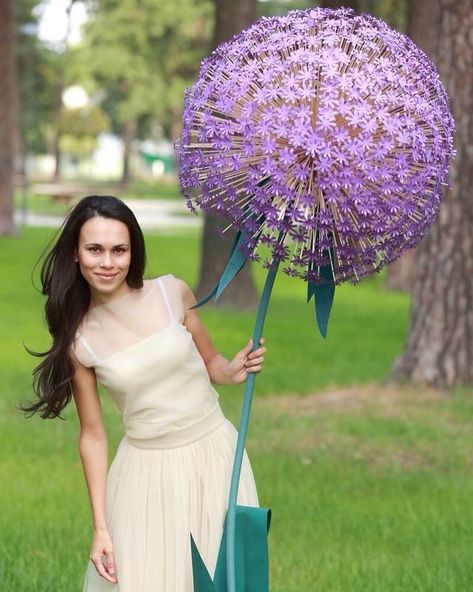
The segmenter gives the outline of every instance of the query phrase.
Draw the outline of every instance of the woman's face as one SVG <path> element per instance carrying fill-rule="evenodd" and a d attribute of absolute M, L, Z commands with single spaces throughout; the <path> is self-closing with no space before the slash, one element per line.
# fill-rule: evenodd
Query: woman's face
<path fill-rule="evenodd" d="M 83 224 L 80 231 L 76 257 L 81 273 L 90 286 L 92 301 L 96 304 L 107 302 L 130 291 L 126 279 L 131 261 L 130 237 L 128 227 L 122 222 L 115 219 L 95 216 Z"/>

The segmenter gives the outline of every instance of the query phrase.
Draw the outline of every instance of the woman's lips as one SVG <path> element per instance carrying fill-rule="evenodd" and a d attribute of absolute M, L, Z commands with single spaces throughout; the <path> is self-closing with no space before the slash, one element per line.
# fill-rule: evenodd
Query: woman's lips
<path fill-rule="evenodd" d="M 107 281 L 108 279 L 108 281 L 116 277 L 118 275 L 116 274 L 96 274 L 96 276 L 100 279 Z"/>

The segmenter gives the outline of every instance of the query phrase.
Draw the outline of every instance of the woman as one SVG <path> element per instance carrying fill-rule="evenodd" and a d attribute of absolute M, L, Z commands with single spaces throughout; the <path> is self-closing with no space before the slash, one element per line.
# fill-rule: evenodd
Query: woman
<path fill-rule="evenodd" d="M 217 352 L 194 308 L 195 298 L 186 284 L 170 275 L 144 281 L 145 249 L 142 232 L 130 208 L 113 196 L 89 196 L 80 201 L 69 215 L 56 242 L 44 260 L 41 275 L 43 292 L 47 297 L 45 313 L 54 344 L 35 371 L 35 390 L 40 399 L 25 411 L 38 412 L 44 417 L 58 417 L 73 395 L 81 424 L 79 446 L 93 517 L 93 542 L 83 591 L 158 592 L 189 592 L 193 590 L 189 535 L 193 537 L 210 572 L 214 572 L 220 543 L 237 432 L 223 415 L 212 384 L 241 384 L 249 372 L 260 372 L 265 347 L 252 351 L 252 340 L 229 362 Z M 121 411 L 125 432 L 107 476 L 107 444 L 96 381 L 105 386 Z M 251 469 L 245 456 L 240 482 L 239 504 L 259 505 Z"/>

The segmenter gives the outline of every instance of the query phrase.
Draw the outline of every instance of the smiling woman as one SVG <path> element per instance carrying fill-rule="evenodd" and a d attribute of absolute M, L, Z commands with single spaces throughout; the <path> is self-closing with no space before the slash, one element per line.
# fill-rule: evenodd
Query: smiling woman
<path fill-rule="evenodd" d="M 193 306 L 196 300 L 187 285 L 170 274 L 144 281 L 145 251 L 143 236 L 133 213 L 124 203 L 112 196 L 90 196 L 81 200 L 66 220 L 58 238 L 44 260 L 41 272 L 46 318 L 54 342 L 35 371 L 35 390 L 40 400 L 23 409 L 30 413 L 39 412 L 43 418 L 58 417 L 73 395 L 80 421 L 79 447 L 93 515 L 93 539 L 83 592 L 155 592 L 159 590 L 186 592 L 193 590 L 191 555 L 191 534 L 210 573 L 214 571 L 223 528 L 230 477 L 237 437 L 235 427 L 223 416 L 213 384 L 239 384 L 246 380 L 248 373 L 261 371 L 265 347 L 253 347 L 252 339 L 229 362 L 218 353 Z M 106 388 L 121 411 L 125 433 L 107 475 L 107 444 L 97 383 Z M 258 500 L 250 464 L 245 455 L 239 487 L 239 503 L 256 507 Z"/>
<path fill-rule="evenodd" d="M 89 196 L 79 202 L 65 221 L 56 243 L 45 257 L 41 272 L 42 293 L 48 297 L 45 306 L 46 319 L 53 341 L 51 348 L 44 354 L 38 354 L 43 360 L 35 370 L 34 388 L 40 400 L 25 408 L 27 412 L 39 412 L 43 418 L 53 418 L 59 415 L 72 398 L 71 381 L 74 371 L 69 352 L 81 323 L 87 312 L 94 304 L 132 289 L 140 289 L 143 285 L 143 276 L 146 262 L 144 238 L 140 227 L 132 211 L 114 196 Z M 85 240 L 99 244 L 91 244 L 90 259 L 94 258 L 93 251 L 101 245 L 109 244 L 112 238 L 119 243 L 126 242 L 133 257 L 129 259 L 127 270 L 108 288 L 105 280 L 95 276 L 91 269 L 107 274 L 118 272 L 114 267 L 110 268 L 111 261 L 102 260 L 106 267 L 101 266 L 99 258 L 95 267 L 85 255 L 82 247 Z M 112 231 L 119 232 L 119 237 L 111 235 Z"/>

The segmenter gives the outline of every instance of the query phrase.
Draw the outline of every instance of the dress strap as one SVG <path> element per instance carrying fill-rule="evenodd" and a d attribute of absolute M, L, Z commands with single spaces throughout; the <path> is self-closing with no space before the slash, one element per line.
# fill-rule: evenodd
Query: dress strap
<path fill-rule="evenodd" d="M 159 277 L 158 280 L 158 284 L 160 288 L 169 316 L 171 320 L 175 320 L 175 318 L 165 287 L 161 277 Z"/>

